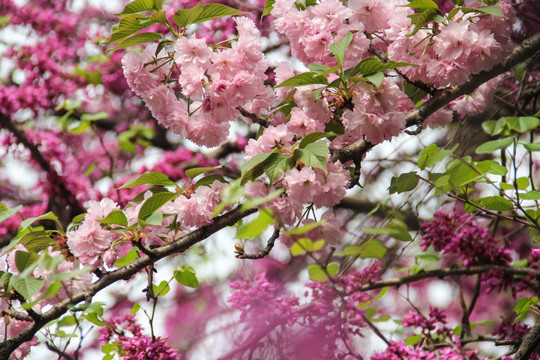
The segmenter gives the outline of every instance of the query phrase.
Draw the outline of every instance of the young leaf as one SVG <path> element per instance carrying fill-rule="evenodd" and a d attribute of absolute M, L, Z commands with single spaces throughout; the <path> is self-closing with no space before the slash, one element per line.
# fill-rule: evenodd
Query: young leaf
<path fill-rule="evenodd" d="M 128 3 L 120 15 L 135 13 L 144 11 L 149 10 L 160 10 L 162 6 L 163 1 L 155 0 L 135 0 L 135 1 Z"/>
<path fill-rule="evenodd" d="M 98 222 L 105 224 L 113 224 L 120 225 L 126 227 L 127 227 L 128 223 L 127 217 L 126 216 L 122 210 L 116 209 L 109 213 L 105 218 L 99 219 L 98 218 Z"/>
<path fill-rule="evenodd" d="M 329 50 L 334 56 L 335 54 L 336 59 L 338 62 L 338 64 L 342 65 L 344 60 L 346 50 L 350 43 L 352 42 L 353 38 L 353 34 L 349 31 L 346 35 L 337 42 L 333 43 L 329 45 Z"/>
<path fill-rule="evenodd" d="M 386 63 L 377 57 L 371 57 L 363 60 L 350 70 L 350 77 L 354 76 L 359 73 L 365 76 L 370 75 L 383 70 L 395 69 L 395 68 L 407 66 L 416 66 L 413 64 L 404 62 L 400 62 L 390 61 Z"/>
<path fill-rule="evenodd" d="M 31 276 L 24 276 L 26 277 L 21 276 L 13 275 L 10 280 L 10 285 L 12 285 L 14 289 L 26 299 L 29 300 L 37 293 L 41 290 L 45 283 L 45 281 Z"/>
<path fill-rule="evenodd" d="M 267 174 L 272 182 L 274 181 L 285 172 L 293 168 L 296 162 L 290 157 L 283 154 L 278 153 L 274 153 L 264 161 L 262 165 L 265 173 Z"/>
<path fill-rule="evenodd" d="M 397 178 L 396 177 L 392 177 L 390 186 L 389 187 L 390 194 L 396 193 L 401 193 L 413 190 L 418 185 L 419 178 L 416 172 L 410 172 L 402 174 Z"/>
<path fill-rule="evenodd" d="M 142 33 L 134 35 L 122 41 L 114 48 L 109 51 L 113 51 L 137 45 L 162 39 L 162 35 L 158 33 L 152 32 L 145 32 L 147 33 Z"/>
<path fill-rule="evenodd" d="M 183 265 L 180 269 L 176 269 L 174 272 L 174 276 L 177 281 L 181 284 L 188 287 L 194 288 L 198 288 L 199 282 L 196 276 L 194 269 L 190 267 L 184 266 Z"/>
<path fill-rule="evenodd" d="M 273 9 L 273 6 L 275 2 L 275 0 L 265 0 L 265 3 L 263 12 L 261 18 L 266 16 L 270 14 Z"/>
<path fill-rule="evenodd" d="M 153 195 L 145 201 L 141 208 L 139 212 L 138 219 L 141 220 L 145 220 L 157 210 L 159 209 L 166 203 L 176 196 L 178 194 L 171 192 L 164 192 L 158 193 Z"/>
<path fill-rule="evenodd" d="M 6 209 L 0 212 L 0 223 L 8 219 L 12 216 L 16 214 L 22 207 L 22 205 L 19 205 L 15 207 L 10 209 Z"/>
<path fill-rule="evenodd" d="M 320 75 L 314 72 L 305 72 L 300 74 L 286 80 L 278 85 L 275 86 L 275 88 L 284 87 L 296 87 L 300 86 L 318 84 L 322 84 L 327 85 L 328 81 L 324 75 Z"/>
<path fill-rule="evenodd" d="M 123 256 L 116 261 L 114 265 L 116 267 L 122 267 L 129 264 L 135 260 L 139 257 L 138 251 L 134 248 L 130 250 Z"/>
<path fill-rule="evenodd" d="M 129 188 L 133 187 L 147 184 L 165 186 L 175 186 L 176 184 L 172 181 L 165 175 L 159 172 L 149 172 L 151 173 L 144 174 L 135 179 L 130 180 L 120 187 L 120 189 Z"/>
<path fill-rule="evenodd" d="M 384 80 L 384 73 L 380 72 L 378 72 L 371 75 L 366 76 L 366 77 L 371 83 L 375 85 L 376 88 L 379 88 L 383 82 Z"/>
<path fill-rule="evenodd" d="M 321 169 L 326 173 L 327 172 L 326 165 L 326 157 L 329 151 L 327 143 L 324 141 L 320 141 L 308 144 L 302 149 L 296 149 L 292 157 L 298 161 L 299 161 L 308 166 Z"/>
<path fill-rule="evenodd" d="M 381 259 L 386 255 L 387 251 L 386 247 L 385 247 L 380 240 L 373 239 L 363 246 L 362 246 L 358 256 L 362 258 L 372 258 Z"/>
<path fill-rule="evenodd" d="M 479 146 L 475 151 L 476 154 L 489 154 L 496 150 L 500 149 L 504 149 L 512 144 L 515 138 L 514 136 L 504 138 L 500 139 L 486 142 Z"/>
<path fill-rule="evenodd" d="M 193 179 L 199 175 L 203 173 L 211 171 L 223 167 L 223 164 L 213 167 L 204 167 L 192 168 L 185 171 L 185 175 L 189 177 L 191 179 Z"/>
<path fill-rule="evenodd" d="M 37 254 L 24 251 L 20 251 L 18 249 L 15 253 L 15 263 L 18 271 L 22 273 L 25 269 L 37 261 L 39 257 Z"/>
<path fill-rule="evenodd" d="M 266 229 L 270 225 L 274 222 L 274 218 L 272 212 L 269 210 L 260 212 L 258 217 L 253 221 L 249 223 L 243 225 L 238 229 L 237 234 L 238 239 L 254 239 L 261 235 Z"/>
<path fill-rule="evenodd" d="M 313 264 L 308 267 L 308 271 L 310 278 L 314 281 L 323 282 L 328 280 L 328 277 L 325 272 L 320 265 L 316 264 Z"/>

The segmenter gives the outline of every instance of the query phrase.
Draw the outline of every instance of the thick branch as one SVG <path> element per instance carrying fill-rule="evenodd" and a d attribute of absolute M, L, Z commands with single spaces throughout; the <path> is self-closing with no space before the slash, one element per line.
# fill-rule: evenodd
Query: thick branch
<path fill-rule="evenodd" d="M 423 104 L 407 113 L 406 118 L 406 127 L 422 124 L 427 117 L 459 97 L 471 93 L 482 84 L 509 70 L 513 67 L 540 52 L 540 32 L 520 44 L 512 52 L 502 63 L 494 66 L 491 70 L 481 72 L 478 74 L 470 76 L 468 81 L 462 84 L 448 88 L 439 92 Z M 342 162 L 361 159 L 374 146 L 364 140 L 360 140 L 355 143 L 343 149 L 337 150 L 332 153 L 331 161 L 335 161 L 339 160 Z"/>
<path fill-rule="evenodd" d="M 514 357 L 515 359 L 520 360 L 528 360 L 536 348 L 540 347 L 540 321 L 537 321 L 534 327 L 524 336 L 518 349 Z"/>
<path fill-rule="evenodd" d="M 439 92 L 422 105 L 409 112 L 406 117 L 406 127 L 420 124 L 430 115 L 452 101 L 463 95 L 470 94 L 482 84 L 511 69 L 516 65 L 531 57 L 536 53 L 540 51 L 540 32 L 523 42 L 513 50 L 511 54 L 502 63 L 495 65 L 490 71 L 483 71 L 478 74 L 471 75 L 468 81 L 460 85 L 450 87 L 444 90 Z"/>

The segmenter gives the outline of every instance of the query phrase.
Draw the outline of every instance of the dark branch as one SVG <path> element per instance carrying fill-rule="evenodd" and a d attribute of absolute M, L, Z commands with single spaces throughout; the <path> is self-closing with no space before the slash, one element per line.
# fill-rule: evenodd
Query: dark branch
<path fill-rule="evenodd" d="M 540 345 L 540 321 L 537 321 L 534 327 L 524 336 L 514 357 L 514 359 L 521 360 L 528 360 L 536 348 L 537 349 Z"/>
<path fill-rule="evenodd" d="M 276 228 L 273 234 L 267 242 L 267 244 L 265 248 L 261 251 L 255 254 L 246 254 L 243 248 L 240 244 L 240 247 L 236 246 L 236 258 L 243 259 L 259 259 L 263 258 L 269 254 L 273 248 L 275 243 L 275 240 L 279 237 L 280 233 L 280 232 L 279 228 Z"/>

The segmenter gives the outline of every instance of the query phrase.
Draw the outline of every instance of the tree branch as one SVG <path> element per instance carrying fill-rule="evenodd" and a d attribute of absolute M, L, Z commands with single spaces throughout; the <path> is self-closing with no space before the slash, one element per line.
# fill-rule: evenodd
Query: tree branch
<path fill-rule="evenodd" d="M 540 321 L 537 321 L 533 328 L 524 336 L 514 357 L 514 359 L 521 360 L 528 360 L 536 348 L 540 347 Z"/>
<path fill-rule="evenodd" d="M 71 207 L 70 215 L 70 219 L 77 215 L 85 212 L 84 208 L 73 193 L 67 188 L 65 183 L 62 178 L 44 157 L 36 145 L 29 140 L 24 132 L 20 130 L 14 125 L 9 117 L 2 113 L 0 113 L 0 124 L 17 138 L 18 142 L 24 145 L 30 152 L 32 157 L 43 171 L 47 173 L 49 181 L 53 184 L 52 188 L 55 194 L 53 194 L 55 198 L 64 199 L 67 205 Z"/>

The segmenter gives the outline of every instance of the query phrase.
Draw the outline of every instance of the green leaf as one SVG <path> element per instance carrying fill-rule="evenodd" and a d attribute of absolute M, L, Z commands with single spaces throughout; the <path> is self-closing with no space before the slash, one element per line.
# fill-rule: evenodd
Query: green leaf
<path fill-rule="evenodd" d="M 478 12 L 491 15 L 498 17 L 505 17 L 500 7 L 495 5 L 491 5 L 493 6 L 488 6 L 475 8 L 467 7 L 462 7 L 460 8 L 463 13 L 476 12 Z"/>
<path fill-rule="evenodd" d="M 18 271 L 21 273 L 28 267 L 35 263 L 39 258 L 37 254 L 24 251 L 20 251 L 18 249 L 15 253 L 15 263 Z"/>
<path fill-rule="evenodd" d="M 134 303 L 134 304 L 131 311 L 130 310 L 130 315 L 135 314 L 141 309 L 141 307 L 139 303 Z"/>
<path fill-rule="evenodd" d="M 122 210 L 118 209 L 114 210 L 110 213 L 104 218 L 100 219 L 97 221 L 103 224 L 113 224 L 120 225 L 126 227 L 128 226 L 128 221 L 126 216 L 123 212 Z"/>
<path fill-rule="evenodd" d="M 405 341 L 405 345 L 410 346 L 418 344 L 422 339 L 423 335 L 421 334 L 417 335 L 412 335 L 408 337 Z"/>
<path fill-rule="evenodd" d="M 363 228 L 362 231 L 369 234 L 380 235 L 388 235 L 396 239 L 403 241 L 412 241 L 412 237 L 407 230 L 406 226 L 403 222 L 396 219 L 393 219 L 391 223 L 387 227 L 381 228 Z"/>
<path fill-rule="evenodd" d="M 528 177 L 520 177 L 515 180 L 516 185 L 519 190 L 523 190 L 527 189 L 530 184 L 529 179 Z"/>
<path fill-rule="evenodd" d="M 129 188 L 142 185 L 148 184 L 164 186 L 176 186 L 176 184 L 172 181 L 165 175 L 160 172 L 149 172 L 151 173 L 144 174 L 134 179 L 129 180 L 125 184 L 120 187 L 120 189 Z"/>
<path fill-rule="evenodd" d="M 296 87 L 300 86 L 318 84 L 322 84 L 327 85 L 328 81 L 324 75 L 320 75 L 314 72 L 305 72 L 300 74 L 286 80 L 278 85 L 275 86 L 275 88 L 284 87 Z"/>
<path fill-rule="evenodd" d="M 97 326 L 104 327 L 102 326 L 107 326 L 108 324 L 100 319 L 96 313 L 87 313 L 89 314 L 85 314 L 85 318 L 91 323 Z"/>
<path fill-rule="evenodd" d="M 269 177 L 272 182 L 273 182 L 285 172 L 293 168 L 296 162 L 290 157 L 280 153 L 273 153 L 264 161 L 262 165 L 265 172 Z"/>
<path fill-rule="evenodd" d="M 161 10 L 162 4 L 163 1 L 155 0 L 135 0 L 135 1 L 128 3 L 120 15 L 127 14 L 136 13 L 149 10 Z"/>
<path fill-rule="evenodd" d="M 131 248 L 125 255 L 118 259 L 117 260 L 114 265 L 116 267 L 122 267 L 127 265 L 131 263 L 139 257 L 138 250 L 137 252 L 136 248 Z"/>
<path fill-rule="evenodd" d="M 164 281 L 161 281 L 159 285 L 153 285 L 153 293 L 157 296 L 164 296 L 170 291 L 170 287 L 167 281 L 163 280 Z"/>
<path fill-rule="evenodd" d="M 423 253 L 415 256 L 415 260 L 418 264 L 420 261 L 429 262 L 437 262 L 440 260 L 438 256 L 437 256 L 433 254 Z"/>
<path fill-rule="evenodd" d="M 167 24 L 167 16 L 165 11 L 156 11 L 150 16 L 149 20 L 158 23 L 163 24 Z M 158 47 L 155 54 L 157 56 L 162 48 L 164 48 L 162 47 L 171 41 L 165 40 L 164 42 L 160 43 L 161 47 L 159 45 Z"/>
<path fill-rule="evenodd" d="M 44 287 L 45 281 L 41 279 L 39 279 L 29 276 L 24 277 L 15 275 L 13 275 L 10 280 L 10 285 L 20 294 L 26 299 L 29 300 Z"/>
<path fill-rule="evenodd" d="M 179 27 L 183 28 L 187 28 L 191 24 L 195 22 L 197 18 L 202 12 L 202 5 L 198 4 L 192 8 L 179 10 L 175 13 L 174 17 L 174 21 Z"/>
<path fill-rule="evenodd" d="M 469 163 L 464 160 L 461 160 L 464 162 L 460 162 L 455 166 L 448 171 L 450 176 L 449 183 L 455 187 L 460 187 L 475 181 L 485 176 L 485 174 L 478 171 L 479 169 L 473 168 L 473 165 Z"/>
<path fill-rule="evenodd" d="M 151 225 L 160 226 L 162 225 L 163 217 L 163 213 L 159 212 L 155 212 L 144 220 L 140 220 L 139 222 L 142 226 L 146 226 Z"/>
<path fill-rule="evenodd" d="M 476 154 L 489 154 L 496 150 L 500 149 L 504 149 L 512 144 L 515 138 L 514 136 L 504 138 L 500 139 L 486 142 L 479 146 L 475 151 Z"/>
<path fill-rule="evenodd" d="M 269 225 L 273 224 L 274 220 L 273 213 L 269 210 L 261 211 L 258 216 L 255 220 L 247 224 L 242 225 L 237 232 L 237 237 L 240 239 L 252 239 L 256 238 L 262 234 L 266 229 Z"/>
<path fill-rule="evenodd" d="M 227 182 L 223 176 L 224 175 L 218 174 L 211 174 L 209 175 L 201 178 L 196 182 L 195 187 L 206 186 L 211 186 L 216 180 L 221 182 L 223 183 L 227 183 Z"/>
<path fill-rule="evenodd" d="M 384 73 L 380 72 L 378 72 L 371 75 L 367 75 L 366 77 L 371 83 L 375 85 L 376 88 L 379 88 L 384 80 Z"/>
<path fill-rule="evenodd" d="M 315 133 L 310 133 L 305 136 L 301 141 L 299 145 L 299 148 L 305 148 L 307 145 L 323 138 L 327 138 L 331 140 L 337 136 L 338 135 L 332 132 L 313 132 Z"/>
<path fill-rule="evenodd" d="M 265 0 L 265 3 L 263 12 L 261 18 L 270 14 L 273 9 L 273 6 L 275 2 L 275 0 Z"/>
<path fill-rule="evenodd" d="M 297 149 L 294 151 L 293 158 L 297 160 L 310 167 L 322 169 L 325 173 L 327 172 L 326 165 L 326 158 L 329 151 L 327 143 L 324 141 L 320 141 L 308 144 L 302 149 Z"/>
<path fill-rule="evenodd" d="M 390 194 L 396 193 L 401 193 L 409 191 L 415 189 L 419 181 L 419 177 L 416 172 L 411 172 L 402 174 L 398 178 L 392 177 L 390 186 L 389 187 Z"/>
<path fill-rule="evenodd" d="M 385 256 L 387 252 L 386 248 L 380 240 L 372 239 L 365 244 L 365 245 L 361 246 L 361 250 L 358 254 L 359 257 L 364 258 L 373 258 L 380 259 Z"/>
<path fill-rule="evenodd" d="M 523 145 L 527 151 L 534 152 L 540 151 L 540 142 L 536 142 L 534 143 L 523 143 Z"/>
<path fill-rule="evenodd" d="M 499 135 L 503 130 L 505 126 L 505 123 L 504 118 L 502 118 L 498 120 L 492 120 L 486 121 L 482 123 L 482 129 L 488 134 L 492 136 Z"/>
<path fill-rule="evenodd" d="M 138 219 L 140 220 L 144 220 L 147 218 L 169 201 L 174 198 L 178 194 L 171 192 L 164 192 L 160 193 L 157 193 L 153 195 L 145 201 L 141 208 L 139 212 Z"/>
<path fill-rule="evenodd" d="M 282 232 L 286 235 L 303 235 L 312 230 L 323 224 L 325 222 L 311 222 L 299 227 L 298 227 Z"/>
<path fill-rule="evenodd" d="M 175 279 L 181 284 L 188 287 L 194 288 L 198 288 L 199 282 L 196 276 L 194 269 L 190 267 L 186 266 L 183 266 L 179 269 L 175 269 L 174 274 Z"/>
<path fill-rule="evenodd" d="M 244 202 L 241 207 L 241 212 L 244 212 L 249 209 L 257 207 L 272 200 L 273 199 L 279 196 L 284 192 L 284 188 L 280 188 L 276 190 L 265 196 L 261 198 L 250 199 Z"/>
<path fill-rule="evenodd" d="M 109 51 L 114 51 L 132 46 L 163 39 L 161 33 L 149 32 L 145 33 L 140 33 L 132 36 L 126 39 L 121 41 L 119 45 L 118 45 Z"/>
<path fill-rule="evenodd" d="M 19 205 L 15 207 L 10 209 L 4 210 L 0 212 L 0 223 L 8 219 L 12 216 L 16 214 L 22 207 L 22 205 Z"/>
<path fill-rule="evenodd" d="M 326 269 L 328 273 L 331 277 L 335 277 L 339 272 L 339 264 L 334 262 L 335 263 L 331 263 L 326 266 Z"/>
<path fill-rule="evenodd" d="M 319 74 L 322 74 L 333 68 L 326 65 L 314 63 L 310 63 L 309 65 L 308 63 L 308 68 L 310 71 L 311 72 Z M 336 70 L 340 68 L 338 66 L 338 68 Z"/>
<path fill-rule="evenodd" d="M 52 212 L 48 212 L 48 213 L 41 215 L 37 217 L 27 219 L 22 222 L 21 223 L 19 227 L 19 233 L 23 232 L 32 224 L 37 221 L 47 220 L 51 220 L 56 222 L 56 223 L 60 225 L 60 224 L 56 215 Z"/>
<path fill-rule="evenodd" d="M 24 245 L 28 251 L 33 253 L 37 253 L 45 249 L 50 246 L 54 245 L 54 242 L 50 235 L 45 231 L 33 231 L 26 234 L 20 239 L 19 243 Z"/>
<path fill-rule="evenodd" d="M 185 28 L 191 24 L 204 22 L 209 20 L 232 15 L 240 15 L 245 13 L 244 11 L 240 11 L 222 4 L 213 3 L 202 6 L 198 4 L 194 7 L 190 9 L 177 11 L 174 17 L 175 23 L 180 27 Z"/>
<path fill-rule="evenodd" d="M 329 45 L 329 50 L 336 58 L 338 62 L 338 64 L 342 65 L 344 60 L 346 50 L 350 43 L 351 43 L 353 39 L 353 35 L 349 30 L 346 35 L 337 42 L 333 43 Z"/>
<path fill-rule="evenodd" d="M 486 208 L 490 210 L 499 211 L 508 211 L 513 210 L 514 204 L 510 201 L 500 196 L 491 196 L 489 197 L 484 197 L 476 200 L 481 204 L 481 206 Z"/>
<path fill-rule="evenodd" d="M 534 129 L 540 125 L 540 119 L 536 117 L 528 116 L 530 117 L 503 117 L 505 124 L 509 126 L 511 129 L 516 131 L 520 133 L 523 133 Z"/>
<path fill-rule="evenodd" d="M 302 254 L 306 252 L 312 252 L 314 248 L 312 240 L 308 238 L 301 238 L 296 240 L 294 244 L 290 247 L 290 251 L 292 256 L 297 256 Z"/>
<path fill-rule="evenodd" d="M 311 264 L 308 268 L 308 272 L 311 279 L 311 280 L 321 282 L 327 281 L 328 277 L 320 265 L 316 264 Z"/>
<path fill-rule="evenodd" d="M 354 76 L 359 73 L 365 76 L 379 72 L 383 70 L 388 70 L 406 66 L 416 66 L 413 64 L 404 62 L 400 62 L 390 61 L 386 63 L 377 57 L 371 57 L 363 60 L 350 70 L 350 76 Z"/>
<path fill-rule="evenodd" d="M 82 114 L 80 119 L 82 120 L 80 121 L 89 121 L 89 122 L 107 119 L 108 117 L 108 113 L 106 112 L 97 112 L 99 113 L 89 114 Z"/>
<path fill-rule="evenodd" d="M 506 167 L 500 165 L 497 161 L 493 160 L 486 160 L 482 161 L 477 164 L 477 168 L 483 172 L 483 173 L 487 173 L 497 175 L 502 175 L 500 176 L 506 175 L 507 171 Z"/>
<path fill-rule="evenodd" d="M 414 25 L 414 29 L 411 33 L 406 35 L 407 37 L 411 37 L 415 35 L 422 27 L 431 21 L 434 20 L 437 15 L 437 10 L 433 8 L 429 8 L 424 11 L 420 13 L 413 14 L 408 16 L 411 20 L 412 25 Z"/>
<path fill-rule="evenodd" d="M 118 25 L 114 26 L 112 31 L 111 38 L 106 42 L 107 44 L 116 43 L 130 36 L 143 29 L 155 24 L 155 22 L 148 20 L 148 17 L 140 14 L 131 14 L 127 15 L 123 15 Z"/>
<path fill-rule="evenodd" d="M 521 200 L 540 200 L 540 192 L 533 190 L 526 193 L 520 193 L 519 195 Z"/>
<path fill-rule="evenodd" d="M 430 0 L 413 0 L 408 4 L 404 6 L 409 7 L 422 11 L 426 9 L 434 9 L 438 10 L 439 8 L 437 4 L 434 1 Z"/>
<path fill-rule="evenodd" d="M 259 164 L 261 164 L 271 155 L 277 151 L 273 151 L 273 152 L 257 154 L 245 163 L 240 167 L 242 175 L 243 174 L 244 174 L 250 169 Z"/>
<path fill-rule="evenodd" d="M 428 93 L 409 82 L 405 80 L 403 80 L 403 90 L 408 97 L 412 100 L 414 104 L 418 103 L 426 97 Z"/>
<path fill-rule="evenodd" d="M 223 164 L 213 167 L 202 167 L 192 168 L 185 171 L 185 175 L 191 179 L 193 179 L 199 175 L 209 171 L 215 170 L 223 167 Z"/>

